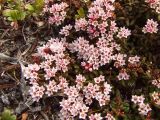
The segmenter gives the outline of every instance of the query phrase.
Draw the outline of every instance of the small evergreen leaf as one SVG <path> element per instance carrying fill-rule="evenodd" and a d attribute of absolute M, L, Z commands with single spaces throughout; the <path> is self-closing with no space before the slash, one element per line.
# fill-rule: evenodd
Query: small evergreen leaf
<path fill-rule="evenodd" d="M 11 10 L 9 9 L 7 9 L 3 11 L 3 16 L 7 17 L 11 15 Z"/>
<path fill-rule="evenodd" d="M 25 10 L 26 9 L 32 12 L 33 10 L 34 12 L 34 7 L 30 4 L 26 4 L 25 6 Z"/>

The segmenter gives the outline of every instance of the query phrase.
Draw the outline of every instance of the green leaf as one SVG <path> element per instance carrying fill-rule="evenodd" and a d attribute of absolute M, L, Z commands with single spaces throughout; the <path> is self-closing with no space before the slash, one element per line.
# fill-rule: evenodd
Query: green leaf
<path fill-rule="evenodd" d="M 11 15 L 11 10 L 9 9 L 7 9 L 3 11 L 3 16 L 7 17 Z"/>
<path fill-rule="evenodd" d="M 13 17 L 11 17 L 6 18 L 10 21 L 15 21 L 11 18 Z"/>
<path fill-rule="evenodd" d="M 78 15 L 75 15 L 76 18 L 84 18 L 85 17 L 85 13 L 83 8 L 81 7 L 78 11 L 77 9 Z"/>
<path fill-rule="evenodd" d="M 77 11 L 80 16 L 83 16 L 84 14 L 84 10 L 85 9 L 81 8 Z"/>
<path fill-rule="evenodd" d="M 125 112 L 129 112 L 129 108 L 130 110 L 129 105 L 127 102 L 124 102 L 123 105 L 123 109 Z"/>
<path fill-rule="evenodd" d="M 43 8 L 44 4 L 44 0 L 35 0 L 35 3 L 33 3 L 33 6 L 35 10 L 35 12 L 40 12 Z"/>
<path fill-rule="evenodd" d="M 26 4 L 25 6 L 25 10 L 26 9 L 32 12 L 33 10 L 34 12 L 34 7 L 30 4 Z"/>
<path fill-rule="evenodd" d="M 5 109 L 2 113 L 1 116 L 1 120 L 16 120 L 16 116 L 14 115 L 12 115 L 11 111 L 9 109 Z"/>
<path fill-rule="evenodd" d="M 19 20 L 24 20 L 26 15 L 26 13 L 22 11 L 18 11 L 17 14 L 16 19 Z"/>
<path fill-rule="evenodd" d="M 158 20 L 160 20 L 160 15 L 158 15 Z"/>
<path fill-rule="evenodd" d="M 23 11 L 15 10 L 6 9 L 8 10 L 4 10 L 3 13 L 4 16 L 9 17 L 7 18 L 10 22 L 11 21 L 24 20 L 26 15 L 27 14 Z"/>
<path fill-rule="evenodd" d="M 24 19 L 26 15 L 26 13 L 22 11 L 14 10 L 12 10 L 11 15 L 12 19 L 15 20 L 24 20 Z"/>

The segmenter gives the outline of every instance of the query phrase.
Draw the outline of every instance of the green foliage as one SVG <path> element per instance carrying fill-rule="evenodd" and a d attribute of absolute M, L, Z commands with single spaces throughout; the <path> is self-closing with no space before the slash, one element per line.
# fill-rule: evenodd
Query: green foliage
<path fill-rule="evenodd" d="M 35 12 L 40 12 L 42 9 L 44 5 L 44 0 L 35 0 L 34 4 L 33 5 L 33 6 L 35 10 Z"/>
<path fill-rule="evenodd" d="M 34 7 L 30 4 L 26 4 L 25 6 L 25 10 L 26 9 L 31 12 L 33 12 L 34 11 Z"/>
<path fill-rule="evenodd" d="M 16 10 L 7 9 L 3 11 L 3 14 L 6 18 L 7 17 L 8 20 L 11 21 L 24 20 L 26 16 L 26 13 L 25 12 Z"/>
<path fill-rule="evenodd" d="M 1 115 L 0 118 L 0 120 L 16 120 L 16 116 L 12 114 L 12 112 L 8 109 L 4 109 L 4 110 Z"/>
<path fill-rule="evenodd" d="M 44 4 L 44 0 L 35 0 L 35 2 L 31 4 L 27 4 L 25 5 L 25 9 L 29 11 L 32 15 L 37 15 L 42 11 Z"/>
<path fill-rule="evenodd" d="M 7 20 L 15 22 L 15 21 L 19 21 L 23 20 L 28 16 L 38 16 L 42 10 L 44 5 L 44 0 L 36 0 L 32 3 L 27 3 L 26 5 L 23 1 L 19 0 L 13 1 L 14 0 L 9 0 L 5 2 L 7 3 L 7 7 L 4 2 L 3 4 L 3 8 L 5 9 L 1 9 L 4 11 L 2 12 L 4 17 L 7 17 Z"/>
<path fill-rule="evenodd" d="M 79 19 L 80 18 L 84 18 L 85 17 L 85 13 L 83 8 L 81 6 L 81 8 L 77 10 L 77 13 L 79 14 L 75 15 L 75 18 Z"/>

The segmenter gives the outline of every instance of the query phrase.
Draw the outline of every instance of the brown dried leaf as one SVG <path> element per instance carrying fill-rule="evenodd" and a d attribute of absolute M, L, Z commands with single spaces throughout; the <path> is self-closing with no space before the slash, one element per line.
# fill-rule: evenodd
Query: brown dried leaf
<path fill-rule="evenodd" d="M 12 84 L 0 84 L 0 90 L 4 89 L 13 88 L 17 86 L 18 85 L 14 83 Z"/>
<path fill-rule="evenodd" d="M 26 112 L 22 114 L 22 119 L 20 120 L 27 120 L 28 116 L 28 113 Z"/>

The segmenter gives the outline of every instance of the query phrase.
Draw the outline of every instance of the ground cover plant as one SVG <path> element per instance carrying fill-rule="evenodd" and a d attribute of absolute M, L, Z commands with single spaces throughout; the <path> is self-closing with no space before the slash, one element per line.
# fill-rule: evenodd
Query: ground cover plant
<path fill-rule="evenodd" d="M 159 29 L 160 13 L 160 0 L 0 0 L 1 19 L 1 23 L 0 31 L 1 35 L 0 48 L 0 71 L 1 75 L 0 80 L 1 97 L 0 102 L 0 109 L 2 113 L 0 118 L 6 120 L 10 119 L 33 120 L 50 120 L 54 119 L 61 120 L 150 120 L 160 120 L 160 80 L 159 59 L 160 33 Z M 13 113 L 7 109 L 12 109 Z"/>

